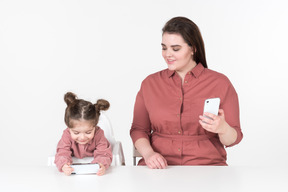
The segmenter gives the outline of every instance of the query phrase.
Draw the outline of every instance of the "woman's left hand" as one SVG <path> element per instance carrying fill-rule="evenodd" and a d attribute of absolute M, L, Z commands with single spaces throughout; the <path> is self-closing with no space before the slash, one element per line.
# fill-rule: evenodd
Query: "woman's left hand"
<path fill-rule="evenodd" d="M 199 118 L 200 118 L 199 122 L 204 129 L 208 131 L 213 133 L 217 133 L 219 137 L 220 141 L 223 145 L 228 146 L 232 144 L 236 141 L 237 137 L 237 133 L 235 129 L 231 127 L 230 126 L 226 121 L 225 118 L 224 111 L 223 109 L 219 109 L 218 114 L 218 116 L 210 113 L 204 113 L 205 116 L 200 115 Z M 209 117 L 204 117 L 207 116 Z"/>
<path fill-rule="evenodd" d="M 97 173 L 98 176 L 101 176 L 105 174 L 106 169 L 104 165 L 100 163 L 99 164 L 100 168 Z"/>
<path fill-rule="evenodd" d="M 224 110 L 223 109 L 219 109 L 218 114 L 218 116 L 211 113 L 209 113 L 205 112 L 204 114 L 205 116 L 200 115 L 199 118 L 200 118 L 199 122 L 204 129 L 210 132 L 215 133 L 222 134 L 226 133 L 227 129 L 229 126 L 225 120 Z M 205 117 L 206 116 L 208 117 Z"/>

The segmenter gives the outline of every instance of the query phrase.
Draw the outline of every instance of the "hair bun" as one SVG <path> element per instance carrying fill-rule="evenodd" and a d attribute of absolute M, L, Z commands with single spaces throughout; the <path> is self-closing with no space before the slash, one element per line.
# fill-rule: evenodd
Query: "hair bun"
<path fill-rule="evenodd" d="M 67 92 L 64 96 L 64 101 L 66 102 L 67 106 L 68 106 L 72 104 L 77 100 L 77 96 L 73 93 L 71 92 Z"/>
<path fill-rule="evenodd" d="M 96 110 L 99 111 L 104 110 L 108 110 L 110 106 L 110 104 L 107 100 L 101 99 L 99 99 L 95 105 Z"/>

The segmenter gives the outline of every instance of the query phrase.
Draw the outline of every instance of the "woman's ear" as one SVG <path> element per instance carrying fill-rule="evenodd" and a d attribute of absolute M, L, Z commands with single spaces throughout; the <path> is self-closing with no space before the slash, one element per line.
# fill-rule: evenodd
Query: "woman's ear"
<path fill-rule="evenodd" d="M 192 50 L 191 55 L 194 55 L 196 52 L 197 51 L 195 47 L 191 47 L 191 52 Z"/>

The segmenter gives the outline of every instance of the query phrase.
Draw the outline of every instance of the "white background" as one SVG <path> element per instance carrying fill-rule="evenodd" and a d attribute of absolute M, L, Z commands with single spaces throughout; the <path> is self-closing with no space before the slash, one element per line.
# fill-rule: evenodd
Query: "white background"
<path fill-rule="evenodd" d="M 46 165 L 47 157 L 55 152 L 56 145 L 66 127 L 63 120 L 65 107 L 63 96 L 68 91 L 74 92 L 81 98 L 94 102 L 101 97 L 111 102 L 111 107 L 107 114 L 111 121 L 117 140 L 122 142 L 127 165 L 132 165 L 132 144 L 129 133 L 131 125 L 135 98 L 142 81 L 147 75 L 166 68 L 166 65 L 161 55 L 161 30 L 166 21 L 175 16 L 184 16 L 190 18 L 200 27 L 205 43 L 207 60 L 209 68 L 225 74 L 231 80 L 239 95 L 242 129 L 245 137 L 239 145 L 227 149 L 229 165 L 285 165 L 288 161 L 288 147 L 287 143 L 288 133 L 287 119 L 288 99 L 287 51 L 288 39 L 288 5 L 285 0 L 243 0 L 239 1 L 221 0 L 186 0 L 157 0 L 136 1 L 130 0 L 109 0 L 105 1 L 77 0 L 0 0 L 0 154 L 1 163 L 24 165 Z"/>

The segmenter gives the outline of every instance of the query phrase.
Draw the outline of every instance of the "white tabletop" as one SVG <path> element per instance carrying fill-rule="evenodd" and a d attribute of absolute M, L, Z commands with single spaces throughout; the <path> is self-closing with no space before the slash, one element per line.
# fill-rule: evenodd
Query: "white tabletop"
<path fill-rule="evenodd" d="M 146 192 L 155 191 L 170 191 L 177 192 L 180 190 L 216 192 L 255 191 L 288 191 L 288 167 L 283 168 L 279 167 L 259 167 L 207 166 L 171 166 L 163 170 L 153 170 L 143 166 L 126 166 L 110 167 L 104 176 L 90 175 L 78 175 L 66 176 L 58 171 L 56 167 L 36 166 L 33 167 L 25 166 L 20 167 L 6 166 L 1 165 L 0 168 L 0 191 L 6 192 L 13 191 L 35 191 L 39 192 L 48 191 L 77 191 L 86 192 L 82 190 L 101 192 L 104 191 Z"/>

